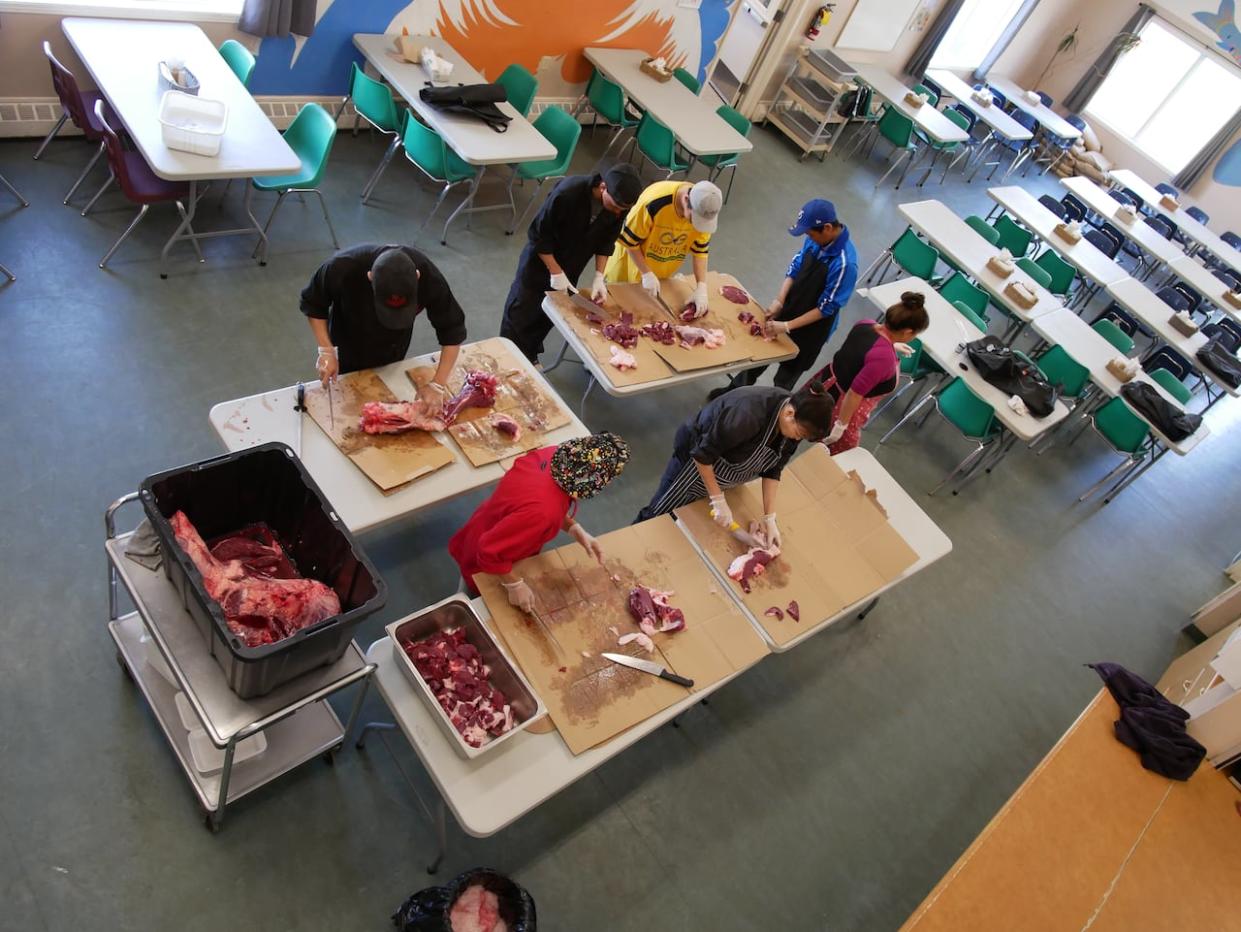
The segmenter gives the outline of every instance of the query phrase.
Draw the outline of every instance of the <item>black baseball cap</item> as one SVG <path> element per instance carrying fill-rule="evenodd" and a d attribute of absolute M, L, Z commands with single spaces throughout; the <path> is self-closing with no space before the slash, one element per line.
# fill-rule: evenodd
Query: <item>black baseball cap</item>
<path fill-rule="evenodd" d="M 413 259 L 400 247 L 393 246 L 386 249 L 378 255 L 371 267 L 371 278 L 377 318 L 382 325 L 391 329 L 404 329 L 412 326 L 417 310 L 418 273 Z"/>
<path fill-rule="evenodd" d="M 622 163 L 615 166 L 607 171 L 603 178 L 608 192 L 619 205 L 627 208 L 636 203 L 644 189 L 640 176 L 631 165 Z"/>

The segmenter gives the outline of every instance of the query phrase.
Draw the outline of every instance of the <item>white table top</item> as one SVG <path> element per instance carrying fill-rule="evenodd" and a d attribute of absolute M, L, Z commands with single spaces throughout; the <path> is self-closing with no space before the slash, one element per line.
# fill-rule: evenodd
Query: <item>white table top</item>
<path fill-rule="evenodd" d="M 1065 307 L 1031 322 L 1031 326 L 1047 343 L 1060 345 L 1077 362 L 1089 370 L 1091 380 L 1109 397 L 1124 397 L 1121 392 L 1122 383 L 1106 369 L 1107 363 L 1121 354 L 1102 336 L 1081 318 Z M 1145 421 L 1162 444 L 1180 455 L 1185 455 L 1211 432 L 1204 422 L 1194 434 L 1179 443 L 1171 441 L 1125 399 L 1125 404 L 1136 416 Z M 1144 371 L 1140 371 L 1133 381 L 1141 381 L 1152 385 L 1165 400 L 1179 408 L 1184 407 Z"/>
<path fill-rule="evenodd" d="M 988 294 L 993 302 L 1003 307 L 1020 320 L 1027 322 L 1040 315 L 1063 306 L 1062 301 L 1038 284 L 1019 268 L 1006 277 L 1001 277 L 987 267 L 987 262 L 999 253 L 999 249 L 983 238 L 942 202 L 935 199 L 898 205 L 902 215 L 938 249 L 959 266 Z M 1039 297 L 1035 305 L 1027 309 L 1013 301 L 1003 290 L 1013 281 L 1022 282 Z"/>
<path fill-rule="evenodd" d="M 1102 188 L 1089 178 L 1082 176 L 1073 176 L 1060 179 L 1062 185 L 1070 191 L 1091 209 L 1105 218 L 1124 236 L 1162 263 L 1170 263 L 1184 256 L 1184 252 L 1173 241 L 1169 240 L 1145 222 L 1141 212 L 1133 222 L 1126 222 L 1117 218 L 1116 214 L 1121 205 Z"/>
<path fill-rule="evenodd" d="M 1140 196 L 1150 208 L 1172 220 L 1187 237 L 1205 248 L 1236 271 L 1241 272 L 1241 253 L 1188 213 L 1183 206 L 1172 212 L 1160 204 L 1161 192 L 1135 172 L 1127 169 L 1114 169 L 1108 176 L 1119 185 L 1127 187 Z"/>
<path fill-rule="evenodd" d="M 1210 302 L 1226 315 L 1241 323 L 1241 309 L 1236 308 L 1223 297 L 1229 290 L 1229 286 L 1216 277 L 1193 257 L 1185 256 L 1167 265 L 1169 271 L 1198 291 L 1204 299 Z"/>
<path fill-rule="evenodd" d="M 629 97 L 661 123 L 672 131 L 681 145 L 695 156 L 728 154 L 749 152 L 753 147 L 752 143 L 715 112 L 719 104 L 699 97 L 674 78 L 662 82 L 641 71 L 640 62 L 648 56 L 644 51 L 634 49 L 589 47 L 584 50 L 584 57 L 610 80 L 621 86 Z"/>
<path fill-rule="evenodd" d="M 498 134 L 482 121 L 472 117 L 440 111 L 422 101 L 418 92 L 429 82 L 429 74 L 420 64 L 408 62 L 397 53 L 397 36 L 393 34 L 355 34 L 352 41 L 371 65 L 413 109 L 422 121 L 439 133 L 449 147 L 466 162 L 475 165 L 507 164 L 555 158 L 556 148 L 507 102 L 497 105 L 512 118 L 506 131 Z M 449 84 L 483 84 L 487 80 L 442 38 L 427 36 L 407 37 L 418 47 L 429 45 L 443 58 L 453 63 Z"/>
<path fill-rule="evenodd" d="M 558 733 L 514 735 L 495 750 L 471 761 L 455 753 L 424 703 L 395 664 L 391 640 L 382 637 L 367 650 L 367 660 L 378 665 L 372 680 L 463 830 L 477 838 L 494 834 L 725 685 L 742 671 L 695 693 L 599 746 L 574 756 Z M 859 448 L 842 453 L 835 459 L 845 470 L 856 470 L 868 486 L 877 489 L 891 521 L 918 554 L 919 559 L 901 578 L 919 571 L 952 550 L 950 542 L 869 453 Z M 486 624 L 490 617 L 481 597 L 471 603 Z M 820 629 L 857 611 L 854 605 L 816 627 Z"/>
<path fill-rule="evenodd" d="M 952 72 L 944 69 L 934 69 L 927 72 L 926 76 L 942 88 L 947 95 L 952 97 L 969 110 L 982 122 L 989 126 L 996 135 L 1012 141 L 1025 141 L 1031 139 L 1033 135 L 1032 131 L 1018 123 L 998 105 L 982 106 L 972 99 L 973 87 Z"/>
<path fill-rule="evenodd" d="M 1008 78 L 987 76 L 986 83 L 1002 93 L 1014 106 L 1035 118 L 1044 129 L 1056 136 L 1069 139 L 1076 139 L 1082 136 L 1082 132 L 1041 102 L 1034 104 L 1025 97 L 1026 91 Z"/>
<path fill-rule="evenodd" d="M 115 19 L 69 18 L 62 20 L 63 31 L 154 173 L 165 180 L 180 181 L 286 175 L 301 170 L 300 160 L 200 28 L 192 23 Z M 200 82 L 200 96 L 228 104 L 227 124 L 218 155 L 202 156 L 166 147 L 158 117 L 163 92 L 158 67 L 160 60 L 179 56 Z"/>
<path fill-rule="evenodd" d="M 968 139 L 968 134 L 960 127 L 949 120 L 940 111 L 928 104 L 916 108 L 905 102 L 905 95 L 912 90 L 883 68 L 872 63 L 854 64 L 857 78 L 863 82 L 888 104 L 910 119 L 932 139 L 937 142 L 961 142 Z"/>
<path fill-rule="evenodd" d="M 301 460 L 346 525 L 358 533 L 491 484 L 505 473 L 499 462 L 480 467 L 473 467 L 448 434 L 440 432 L 439 437 L 454 456 L 454 462 L 420 478 L 391 495 L 386 495 L 334 444 L 309 416 L 303 416 Z M 214 405 L 208 415 L 212 426 L 230 453 L 271 441 L 284 442 L 296 450 L 295 385 Z M 413 366 L 433 364 L 434 353 L 405 360 L 374 370 L 401 400 L 412 400 L 416 395 L 405 371 Z M 571 419 L 569 424 L 547 434 L 546 445 L 590 434 L 590 430 L 564 405 Z M 533 369 L 511 342 L 509 347 L 527 375 L 554 397 L 558 397 L 541 373 Z"/>
<path fill-rule="evenodd" d="M 958 348 L 985 335 L 920 278 L 910 277 L 870 288 L 865 295 L 880 309 L 897 304 L 903 291 L 919 291 L 925 296 L 925 306 L 930 318 L 930 326 L 918 336 L 925 352 L 951 376 L 959 376 L 977 396 L 992 407 L 998 421 L 1024 443 L 1030 442 L 1066 418 L 1070 412 L 1063 401 L 1057 400 L 1053 412 L 1040 420 L 1029 414 L 1019 415 L 1008 406 L 1009 396 L 985 380 L 969 362 L 964 349 L 958 352 Z"/>
<path fill-rule="evenodd" d="M 1235 397 L 1241 395 L 1241 389 L 1234 389 L 1218 379 L 1213 372 L 1198 362 L 1196 352 L 1209 341 L 1206 336 L 1200 332 L 1190 336 L 1184 336 L 1170 325 L 1169 320 L 1173 315 L 1173 309 L 1146 286 L 1135 279 L 1129 278 L 1106 287 L 1108 294 L 1126 310 L 1149 327 L 1161 341 L 1172 347 L 1209 380 L 1225 392 Z"/>
<path fill-rule="evenodd" d="M 728 375 L 762 365 L 778 364 L 795 356 L 794 352 L 759 362 L 749 359 L 727 364 L 684 372 L 673 372 L 665 378 L 643 383 L 618 385 L 612 381 L 613 369 L 609 363 L 596 359 L 579 335 L 567 323 L 561 310 L 550 298 L 545 298 L 542 305 L 544 312 L 586 369 L 607 394 L 617 397 L 647 393 L 713 376 Z"/>
<path fill-rule="evenodd" d="M 988 195 L 1041 239 L 1085 277 L 1103 285 L 1129 277 L 1127 271 L 1083 237 L 1072 245 L 1055 233 L 1055 228 L 1061 220 L 1025 189 L 1015 185 L 988 188 Z"/>

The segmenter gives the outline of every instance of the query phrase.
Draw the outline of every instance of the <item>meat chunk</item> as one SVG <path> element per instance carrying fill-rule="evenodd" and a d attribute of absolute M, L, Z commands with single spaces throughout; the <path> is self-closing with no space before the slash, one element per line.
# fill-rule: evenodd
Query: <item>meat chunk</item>
<path fill-rule="evenodd" d="M 789 616 L 795 621 L 800 622 L 800 609 L 797 600 L 793 600 L 788 603 L 786 610 Z"/>
<path fill-rule="evenodd" d="M 708 313 L 709 308 L 704 306 L 700 308 L 692 301 L 685 305 L 679 315 L 679 319 L 686 323 L 690 323 L 704 316 Z"/>
<path fill-rule="evenodd" d="M 755 577 L 762 575 L 768 563 L 776 558 L 779 552 L 758 548 L 751 548 L 746 553 L 739 556 L 732 561 L 727 570 L 727 575 L 739 583 L 744 592 L 749 593 L 751 589 L 751 580 Z"/>
<path fill-rule="evenodd" d="M 496 430 L 508 438 L 511 442 L 515 442 L 519 441 L 522 433 L 521 427 L 519 423 L 511 417 L 505 414 L 497 412 L 491 415 L 488 419 L 489 424 Z"/>
<path fill-rule="evenodd" d="M 628 312 L 623 312 L 619 321 L 606 324 L 602 329 L 603 338 L 616 342 L 624 349 L 629 349 L 637 345 L 639 332 L 633 325 L 633 315 Z"/>
<path fill-rule="evenodd" d="M 427 406 L 420 401 L 390 403 L 378 402 L 367 402 L 362 405 L 360 428 L 365 432 L 371 434 L 398 433 L 416 429 L 428 431 L 446 430 L 447 423 L 443 418 L 430 416 L 427 412 Z"/>
<path fill-rule="evenodd" d="M 681 346 L 688 348 L 701 345 L 709 349 L 715 349 L 723 346 L 726 339 L 724 331 L 720 329 L 705 328 L 681 325 L 675 328 Z"/>
<path fill-rule="evenodd" d="M 498 896 L 493 892 L 488 890 L 480 884 L 472 884 L 464 890 L 451 907 L 449 918 L 451 932 L 507 932 L 507 926 L 500 916 Z"/>
<path fill-rule="evenodd" d="M 641 648 L 649 653 L 654 652 L 655 648 L 654 642 L 645 631 L 629 633 L 621 636 L 617 640 L 618 645 L 623 647 L 632 642 L 636 641 Z"/>
<path fill-rule="evenodd" d="M 677 340 L 677 335 L 672 325 L 666 321 L 656 321 L 656 322 L 644 325 L 641 329 L 641 334 L 663 345 L 674 345 Z"/>
<path fill-rule="evenodd" d="M 755 315 L 749 311 L 740 311 L 737 317 L 738 321 L 744 323 L 754 323 L 756 320 Z"/>
<path fill-rule="evenodd" d="M 628 597 L 627 606 L 630 613 L 643 632 L 649 635 L 659 632 L 669 633 L 681 630 L 686 626 L 682 610 L 671 605 L 668 600 L 675 592 L 656 590 L 640 585 L 631 588 Z"/>
<path fill-rule="evenodd" d="M 636 369 L 637 365 L 635 356 L 614 344 L 609 347 L 611 356 L 609 360 L 610 364 L 619 370 Z"/>
<path fill-rule="evenodd" d="M 402 647 L 457 731 L 469 745 L 476 748 L 512 729 L 514 725 L 514 715 L 508 700 L 489 680 L 490 668 L 483 662 L 477 649 L 467 641 L 463 627 L 435 633 L 419 641 L 402 643 Z"/>
<path fill-rule="evenodd" d="M 775 617 L 777 621 L 783 620 L 785 613 L 779 606 L 770 606 L 764 613 L 765 616 Z"/>
<path fill-rule="evenodd" d="M 207 595 L 221 606 L 230 631 L 249 648 L 277 642 L 305 628 L 339 614 L 342 609 L 337 594 L 322 582 L 303 578 L 278 578 L 250 573 L 241 559 L 222 561 L 213 556 L 192 523 L 182 511 L 177 511 L 170 520 L 175 538 L 200 573 Z"/>
<path fill-rule="evenodd" d="M 739 286 L 727 284 L 720 287 L 720 294 L 726 299 L 733 303 L 741 305 L 745 305 L 749 303 L 751 299 L 747 292 Z"/>
<path fill-rule="evenodd" d="M 495 403 L 498 381 L 496 375 L 480 370 L 471 370 L 467 373 L 462 389 L 445 404 L 442 417 L 446 424 L 451 425 L 463 409 L 474 407 L 492 407 Z"/>

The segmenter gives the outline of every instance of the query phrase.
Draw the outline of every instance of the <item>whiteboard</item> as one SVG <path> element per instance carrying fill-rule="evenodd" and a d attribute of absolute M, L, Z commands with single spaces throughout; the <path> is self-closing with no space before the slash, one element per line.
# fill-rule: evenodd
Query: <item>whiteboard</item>
<path fill-rule="evenodd" d="M 836 48 L 887 52 L 893 49 L 922 0 L 857 0 L 850 17 L 835 44 Z"/>

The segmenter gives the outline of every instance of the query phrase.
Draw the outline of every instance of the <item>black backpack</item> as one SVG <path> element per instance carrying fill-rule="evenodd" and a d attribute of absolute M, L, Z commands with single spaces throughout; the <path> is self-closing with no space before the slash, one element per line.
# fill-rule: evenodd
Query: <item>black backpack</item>
<path fill-rule="evenodd" d="M 847 91 L 841 95 L 837 108 L 837 113 L 849 119 L 858 119 L 866 114 L 872 97 L 872 91 L 868 86 Z"/>
<path fill-rule="evenodd" d="M 423 101 L 441 111 L 469 115 L 483 121 L 497 133 L 506 132 L 512 118 L 496 105 L 508 99 L 504 86 L 494 83 L 467 85 L 435 86 L 429 85 L 421 89 L 419 95 Z"/>
<path fill-rule="evenodd" d="M 1035 363 L 1005 344 L 997 338 L 988 336 L 966 344 L 967 357 L 985 380 L 1008 395 L 1020 397 L 1031 415 L 1040 419 L 1052 414 L 1059 391 L 1045 377 Z"/>
<path fill-rule="evenodd" d="M 1215 337 L 1197 351 L 1196 358 L 1223 382 L 1235 389 L 1241 386 L 1241 362 L 1221 341 L 1219 337 Z"/>
<path fill-rule="evenodd" d="M 1178 442 L 1192 435 L 1202 423 L 1202 417 L 1198 414 L 1185 412 L 1159 394 L 1152 384 L 1142 381 L 1130 381 L 1121 386 L 1121 392 L 1127 402 L 1162 434 L 1174 442 Z"/>

